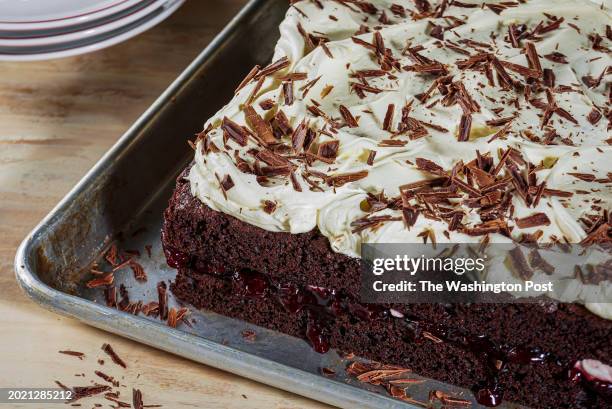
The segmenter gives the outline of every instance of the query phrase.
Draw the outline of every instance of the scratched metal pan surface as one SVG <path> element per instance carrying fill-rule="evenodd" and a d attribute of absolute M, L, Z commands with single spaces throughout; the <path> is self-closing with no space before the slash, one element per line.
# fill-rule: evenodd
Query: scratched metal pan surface
<path fill-rule="evenodd" d="M 15 266 L 18 281 L 28 296 L 47 309 L 75 318 L 94 326 L 169 352 L 333 405 L 346 408 L 417 408 L 412 404 L 390 398 L 382 388 L 360 383 L 345 373 L 347 363 L 334 350 L 321 356 L 302 340 L 205 311 L 192 311 L 190 317 L 196 320 L 191 327 L 183 325 L 174 330 L 155 318 L 129 314 L 107 306 L 101 289 L 88 289 L 84 283 L 91 278 L 90 268 L 113 241 L 121 248 L 136 250 L 140 253 L 138 260 L 148 275 L 147 283 L 136 282 L 131 274 L 115 274 L 116 285 L 124 284 L 132 300 L 153 301 L 157 299 L 156 284 L 160 281 L 172 282 L 177 272 L 166 265 L 160 242 L 162 213 L 174 186 L 174 179 L 189 161 L 191 152 L 185 140 L 201 129 L 203 121 L 219 109 L 223 101 L 229 100 L 235 87 L 254 64 L 267 64 L 278 36 L 278 26 L 288 7 L 288 0 L 252 0 L 160 97 L 46 218 L 25 238 L 16 255 Z M 468 391 L 431 380 L 425 380 L 407 390 L 414 399 L 427 402 L 430 390 L 441 390 L 473 400 Z M 336 372 L 332 379 L 321 374 L 321 368 L 330 368 Z M 248 328 L 256 333 L 255 342 L 242 335 Z M 171 306 L 178 306 L 177 301 L 170 299 Z M 472 408 L 481 407 L 473 401 Z"/>

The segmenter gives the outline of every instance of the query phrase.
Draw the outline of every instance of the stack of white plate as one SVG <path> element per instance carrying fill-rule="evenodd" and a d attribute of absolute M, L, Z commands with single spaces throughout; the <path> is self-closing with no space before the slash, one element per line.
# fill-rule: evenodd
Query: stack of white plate
<path fill-rule="evenodd" d="M 130 38 L 152 27 L 172 14 L 186 0 L 0 0 L 0 60 L 13 61 L 40 60 L 70 56 L 98 50 L 115 44 Z"/>

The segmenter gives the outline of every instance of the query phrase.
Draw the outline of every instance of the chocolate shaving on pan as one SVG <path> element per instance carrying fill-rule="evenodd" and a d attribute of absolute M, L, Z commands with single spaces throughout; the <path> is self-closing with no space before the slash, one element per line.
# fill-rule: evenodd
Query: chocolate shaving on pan
<path fill-rule="evenodd" d="M 244 330 L 241 333 L 242 338 L 250 342 L 254 342 L 256 339 L 256 332 L 252 330 L 248 329 Z"/>
<path fill-rule="evenodd" d="M 274 73 L 286 68 L 290 65 L 290 61 L 287 57 L 283 57 L 276 61 L 265 67 L 255 74 L 253 78 L 256 80 L 262 77 L 268 76 Z"/>
<path fill-rule="evenodd" d="M 317 155 L 320 157 L 328 159 L 335 159 L 338 153 L 339 145 L 339 141 L 336 140 L 332 141 L 327 141 L 319 144 Z"/>
<path fill-rule="evenodd" d="M 116 299 L 116 287 L 113 285 L 108 287 L 104 289 L 106 305 L 109 307 L 114 308 L 117 306 Z"/>
<path fill-rule="evenodd" d="M 111 390 L 111 387 L 107 385 L 96 385 L 92 386 L 79 386 L 71 388 L 73 394 L 72 398 L 68 402 L 72 403 L 77 401 L 83 398 L 94 396 L 110 390 Z"/>
<path fill-rule="evenodd" d="M 168 313 L 167 324 L 169 327 L 174 328 L 177 326 L 178 319 L 177 318 L 177 310 L 174 308 L 170 308 Z"/>
<path fill-rule="evenodd" d="M 393 104 L 389 104 L 384 118 L 383 126 L 383 130 L 390 132 L 391 132 L 391 127 L 393 119 L 395 105 Z"/>
<path fill-rule="evenodd" d="M 264 145 L 276 143 L 276 139 L 273 134 L 272 130 L 270 126 L 255 110 L 252 106 L 249 105 L 244 107 L 244 111 L 246 119 L 247 124 L 253 129 L 260 140 Z"/>
<path fill-rule="evenodd" d="M 137 389 L 133 389 L 133 394 L 132 392 L 133 397 L 132 401 L 134 409 L 142 409 L 144 408 L 143 403 L 142 393 L 141 391 Z"/>
<path fill-rule="evenodd" d="M 325 367 L 321 367 L 320 370 L 321 374 L 326 377 L 333 377 L 336 375 L 336 371 L 331 368 Z"/>
<path fill-rule="evenodd" d="M 550 220 L 546 214 L 539 212 L 541 213 L 536 213 L 526 217 L 515 220 L 517 226 L 522 229 L 526 228 L 530 228 L 545 225 L 547 226 L 551 224 Z"/>
<path fill-rule="evenodd" d="M 349 183 L 357 181 L 367 177 L 369 172 L 366 170 L 356 172 L 348 173 L 343 173 L 330 176 L 327 179 L 327 183 L 329 186 L 340 187 L 347 183 Z"/>
<path fill-rule="evenodd" d="M 129 265 L 134 275 L 134 278 L 138 281 L 142 282 L 146 282 L 147 280 L 147 275 L 142 266 L 142 265 L 132 259 L 130 259 Z"/>
<path fill-rule="evenodd" d="M 260 68 L 258 65 L 255 65 L 249 72 L 246 76 L 238 86 L 235 91 L 235 93 L 237 93 L 245 86 L 251 81 L 254 79 L 255 75 L 259 72 Z"/>
<path fill-rule="evenodd" d="M 110 248 L 106 252 L 104 257 L 111 266 L 115 267 L 118 263 L 118 249 L 116 244 L 112 244 Z"/>
<path fill-rule="evenodd" d="M 123 360 L 119 357 L 113 349 L 110 344 L 106 343 L 104 343 L 101 348 L 111 359 L 114 363 L 124 368 L 127 368 L 127 366 Z"/>
<path fill-rule="evenodd" d="M 131 405 L 128 403 L 120 400 L 112 395 L 108 393 L 103 397 L 107 400 L 112 402 L 116 404 L 118 406 L 112 406 L 113 409 L 124 408 L 131 408 Z"/>
<path fill-rule="evenodd" d="M 248 135 L 244 129 L 240 125 L 226 117 L 224 117 L 222 123 L 221 127 L 224 132 L 227 136 L 235 141 L 242 146 L 246 146 L 248 137 Z"/>
<path fill-rule="evenodd" d="M 119 382 L 112 377 L 98 370 L 95 370 L 94 372 L 97 376 L 101 378 L 107 382 L 111 383 L 113 386 L 118 387 L 119 387 Z"/>
<path fill-rule="evenodd" d="M 80 359 L 82 361 L 85 355 L 84 353 L 75 351 L 67 350 L 60 350 L 59 353 L 76 357 Z"/>
<path fill-rule="evenodd" d="M 358 124 L 356 120 L 349 110 L 348 108 L 343 105 L 339 105 L 339 110 L 342 117 L 346 125 L 351 128 L 358 127 Z"/>
<path fill-rule="evenodd" d="M 167 286 L 165 282 L 162 281 L 157 284 L 158 301 L 159 309 L 159 316 L 161 320 L 167 320 L 168 312 L 168 301 Z"/>
<path fill-rule="evenodd" d="M 445 408 L 458 407 L 466 407 L 472 405 L 471 401 L 459 398 L 439 390 L 432 390 L 429 394 L 429 402 L 433 402 L 433 401 L 437 400 L 443 404 Z"/>
<path fill-rule="evenodd" d="M 113 284 L 114 280 L 114 274 L 115 273 L 111 272 L 103 276 L 98 278 L 93 279 L 87 282 L 86 285 L 87 288 L 95 288 L 105 286 L 109 286 Z"/>

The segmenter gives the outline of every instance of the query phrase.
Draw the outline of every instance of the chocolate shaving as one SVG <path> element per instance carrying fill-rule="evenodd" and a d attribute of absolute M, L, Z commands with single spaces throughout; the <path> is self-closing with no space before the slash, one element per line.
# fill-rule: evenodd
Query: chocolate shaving
<path fill-rule="evenodd" d="M 340 105 L 339 108 L 340 113 L 345 122 L 347 126 L 351 128 L 358 127 L 358 124 L 356 120 L 351 113 L 348 108 L 343 105 Z"/>
<path fill-rule="evenodd" d="M 246 146 L 248 137 L 248 135 L 244 129 L 240 125 L 226 117 L 224 117 L 222 123 L 221 127 L 224 132 L 227 136 L 235 141 L 242 146 Z"/>
<path fill-rule="evenodd" d="M 447 172 L 443 168 L 432 161 L 424 158 L 416 158 L 416 165 L 419 170 L 437 175 L 443 176 L 447 176 Z"/>
<path fill-rule="evenodd" d="M 416 208 L 412 206 L 407 206 L 402 209 L 402 217 L 404 222 L 407 229 L 409 229 L 415 225 L 419 215 L 419 210 Z"/>
<path fill-rule="evenodd" d="M 111 383 L 113 386 L 117 387 L 119 386 L 119 382 L 112 377 L 98 370 L 95 370 L 94 373 L 101 378 L 107 382 Z"/>
<path fill-rule="evenodd" d="M 552 53 L 545 55 L 544 54 L 544 58 L 550 61 L 562 64 L 568 64 L 567 57 L 563 54 L 559 52 L 552 52 Z"/>
<path fill-rule="evenodd" d="M 541 213 L 536 213 L 526 217 L 515 220 L 517 226 L 522 229 L 535 227 L 545 225 L 547 226 L 551 224 L 550 220 L 546 214 L 539 212 Z"/>
<path fill-rule="evenodd" d="M 167 320 L 168 312 L 168 299 L 167 288 L 166 283 L 162 281 L 157 284 L 158 301 L 159 309 L 159 316 L 161 320 Z"/>
<path fill-rule="evenodd" d="M 104 343 L 101 348 L 111 359 L 114 363 L 124 368 L 127 368 L 127 366 L 123 360 L 119 357 L 113 349 L 110 344 L 106 343 Z"/>
<path fill-rule="evenodd" d="M 109 286 L 113 284 L 114 280 L 114 273 L 110 272 L 101 277 L 93 279 L 87 282 L 86 285 L 87 288 L 95 288 L 105 286 Z"/>
<path fill-rule="evenodd" d="M 260 78 L 267 76 L 284 69 L 290 65 L 290 60 L 286 57 L 282 57 L 282 58 L 270 64 L 262 69 L 256 74 L 253 77 L 253 79 L 257 80 Z"/>
<path fill-rule="evenodd" d="M 523 280 L 528 280 L 532 277 L 534 273 L 527 261 L 520 247 L 516 247 L 509 251 L 508 255 L 514 269 L 514 272 L 518 274 Z"/>
<path fill-rule="evenodd" d="M 245 86 L 251 81 L 254 79 L 255 75 L 259 72 L 260 68 L 260 66 L 259 65 L 255 65 L 249 72 L 236 89 L 234 93 L 237 93 Z"/>
<path fill-rule="evenodd" d="M 82 360 L 85 355 L 84 353 L 75 351 L 67 350 L 60 350 L 59 353 L 67 355 L 76 357 Z"/>
<path fill-rule="evenodd" d="M 276 137 L 280 139 L 283 136 L 288 136 L 292 134 L 293 130 L 290 124 L 288 119 L 282 110 L 279 110 L 275 115 L 273 121 L 272 120 L 273 131 Z"/>
<path fill-rule="evenodd" d="M 371 166 L 373 165 L 375 157 L 377 153 L 375 150 L 370 150 L 368 156 L 367 161 L 366 163 Z"/>
<path fill-rule="evenodd" d="M 599 122 L 602 117 L 602 115 L 600 111 L 598 109 L 594 108 L 593 108 L 587 116 L 587 120 L 593 125 L 595 125 Z"/>
<path fill-rule="evenodd" d="M 391 132 L 391 126 L 392 124 L 395 105 L 393 104 L 389 104 L 384 118 L 383 126 L 383 130 L 390 132 Z"/>
<path fill-rule="evenodd" d="M 304 149 L 306 138 L 308 131 L 308 125 L 304 119 L 296 128 L 291 136 L 293 149 L 299 152 Z"/>
<path fill-rule="evenodd" d="M 107 385 L 95 385 L 93 386 L 75 387 L 71 388 L 73 395 L 69 402 L 72 403 L 77 401 L 83 398 L 94 396 L 110 390 L 111 390 L 111 387 Z"/>
<path fill-rule="evenodd" d="M 529 67 L 534 70 L 541 74 L 543 70 L 541 66 L 535 45 L 531 42 L 527 42 L 525 45 L 525 51 L 528 62 Z"/>
<path fill-rule="evenodd" d="M 567 174 L 583 181 L 589 182 L 593 182 L 596 178 L 596 176 L 592 174 L 583 173 L 569 172 Z"/>
<path fill-rule="evenodd" d="M 469 140 L 469 138 L 471 131 L 472 119 L 471 115 L 467 114 L 463 114 L 460 121 L 459 125 L 458 140 L 460 142 L 464 142 Z"/>
<path fill-rule="evenodd" d="M 143 403 L 142 392 L 141 391 L 137 389 L 133 389 L 133 397 L 132 401 L 133 407 L 135 409 L 143 409 L 144 407 Z"/>
<path fill-rule="evenodd" d="M 529 263 L 532 268 L 540 270 L 549 275 L 553 274 L 555 270 L 555 267 L 546 261 L 540 254 L 537 249 L 533 249 L 529 254 L 528 259 L 529 257 Z"/>
<path fill-rule="evenodd" d="M 244 107 L 244 111 L 246 119 L 247 124 L 253 129 L 260 140 L 264 144 L 272 144 L 276 142 L 276 140 L 274 136 L 270 125 L 257 113 L 253 107 L 249 105 Z"/>
<path fill-rule="evenodd" d="M 343 173 L 330 176 L 327 180 L 328 185 L 332 186 L 337 187 L 343 186 L 344 184 L 354 182 L 362 179 L 368 176 L 369 171 L 368 173 L 368 171 L 366 170 L 356 172 L 348 173 Z"/>
<path fill-rule="evenodd" d="M 284 101 L 285 105 L 289 106 L 293 104 L 294 100 L 293 81 L 288 81 L 283 83 L 282 88 L 284 99 Z"/>
<path fill-rule="evenodd" d="M 330 159 L 335 159 L 338 153 L 339 145 L 339 141 L 335 140 L 333 141 L 329 141 L 319 144 L 318 151 L 317 155 L 320 157 Z"/>

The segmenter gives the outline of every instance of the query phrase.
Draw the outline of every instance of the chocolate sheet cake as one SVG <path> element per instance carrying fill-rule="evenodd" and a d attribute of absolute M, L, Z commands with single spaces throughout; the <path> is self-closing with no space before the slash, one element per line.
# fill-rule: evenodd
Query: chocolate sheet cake
<path fill-rule="evenodd" d="M 508 243 L 610 243 L 609 207 L 612 200 L 610 116 L 611 14 L 606 5 L 584 0 L 497 2 L 467 1 L 360 1 L 306 0 L 293 2 L 280 28 L 281 36 L 269 66 L 253 68 L 237 89 L 233 100 L 210 119 L 196 139 L 194 161 L 180 176 L 164 217 L 162 238 L 169 264 L 179 270 L 171 291 L 184 302 L 303 338 L 322 354 L 332 347 L 377 361 L 407 367 L 419 374 L 472 389 L 479 403 L 493 407 L 504 399 L 536 408 L 612 408 L 612 303 L 564 304 L 554 299 L 538 304 L 365 304 L 359 300 L 361 243 Z M 609 280 L 585 281 L 583 285 L 610 292 Z"/>

